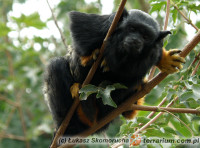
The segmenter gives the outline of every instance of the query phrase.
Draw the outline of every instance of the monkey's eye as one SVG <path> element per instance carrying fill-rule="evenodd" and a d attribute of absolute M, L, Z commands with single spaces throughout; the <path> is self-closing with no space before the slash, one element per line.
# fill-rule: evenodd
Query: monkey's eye
<path fill-rule="evenodd" d="M 135 32 L 136 30 L 136 28 L 131 26 L 129 29 L 131 32 Z"/>
<path fill-rule="evenodd" d="M 143 39 L 145 39 L 145 40 L 149 38 L 148 35 L 143 35 Z"/>

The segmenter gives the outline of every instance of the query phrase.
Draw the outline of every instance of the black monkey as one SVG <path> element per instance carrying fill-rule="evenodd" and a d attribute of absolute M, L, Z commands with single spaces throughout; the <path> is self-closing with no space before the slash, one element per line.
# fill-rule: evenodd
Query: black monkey
<path fill-rule="evenodd" d="M 149 15 L 139 10 L 124 10 L 116 29 L 108 40 L 105 49 L 102 63 L 97 70 L 91 83 L 97 86 L 103 81 L 107 81 L 111 84 L 116 83 L 120 83 L 127 86 L 129 89 L 114 90 L 111 95 L 116 104 L 119 105 L 141 88 L 141 86 L 144 82 L 143 80 L 148 71 L 153 65 L 157 65 L 160 69 L 162 71 L 169 73 L 175 72 L 182 68 L 181 64 L 186 61 L 178 55 L 179 50 L 173 50 L 167 51 L 163 49 L 163 39 L 171 32 L 167 31 L 161 31 L 157 22 Z M 84 80 L 94 60 L 110 26 L 115 14 L 107 15 L 103 15 L 89 14 L 77 12 L 70 12 L 69 15 L 71 23 L 70 28 L 73 44 L 67 56 L 54 58 L 47 67 L 45 77 L 44 94 L 57 127 L 59 127 L 71 106 L 73 102 L 73 98 L 78 95 L 79 86 Z M 72 118 L 68 127 L 64 134 L 68 136 L 77 134 L 87 129 L 96 123 L 114 109 L 113 107 L 107 105 L 103 105 L 102 100 L 93 98 L 96 96 L 91 95 L 87 100 L 81 101 L 75 113 Z M 136 111 L 132 110 L 122 113 L 126 118 L 131 119 L 136 115 Z M 138 104 L 143 104 L 143 97 L 135 103 Z"/>

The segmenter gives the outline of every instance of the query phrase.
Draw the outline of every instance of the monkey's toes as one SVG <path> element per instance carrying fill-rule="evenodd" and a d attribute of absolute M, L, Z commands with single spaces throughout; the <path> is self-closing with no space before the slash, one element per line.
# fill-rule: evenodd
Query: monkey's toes
<path fill-rule="evenodd" d="M 78 83 L 74 83 L 70 88 L 70 93 L 71 91 L 72 98 L 78 98 L 79 96 L 80 84 Z"/>

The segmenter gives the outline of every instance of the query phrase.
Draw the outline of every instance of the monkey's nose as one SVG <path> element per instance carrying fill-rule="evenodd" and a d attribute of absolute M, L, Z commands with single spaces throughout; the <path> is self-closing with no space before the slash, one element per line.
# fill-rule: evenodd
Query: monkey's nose
<path fill-rule="evenodd" d="M 136 48 L 141 48 L 142 44 L 142 42 L 136 39 L 135 38 L 132 42 L 132 46 L 134 46 Z"/>

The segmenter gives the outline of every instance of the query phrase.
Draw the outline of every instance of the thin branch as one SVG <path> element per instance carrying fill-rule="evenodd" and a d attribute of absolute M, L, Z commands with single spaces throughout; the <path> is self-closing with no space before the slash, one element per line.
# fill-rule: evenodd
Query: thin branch
<path fill-rule="evenodd" d="M 128 0 L 122 0 L 117 12 L 111 25 L 105 38 L 101 47 L 99 56 L 92 66 L 85 80 L 82 85 L 83 86 L 89 84 L 93 77 L 95 73 L 98 66 L 99 65 L 102 58 L 106 42 L 110 36 L 113 32 L 116 27 L 119 20 L 123 12 L 125 5 L 127 1 Z M 56 147 L 58 138 L 63 135 L 75 111 L 80 101 L 79 98 L 75 98 L 75 100 L 67 115 L 66 116 L 61 125 L 57 131 L 51 146 L 51 148 L 55 148 Z"/>
<path fill-rule="evenodd" d="M 0 138 L 6 138 L 16 140 L 25 141 L 26 139 L 26 138 L 22 136 L 18 136 L 11 134 L 3 134 L 5 135 L 0 135 Z"/>
<path fill-rule="evenodd" d="M 13 77 L 14 75 L 13 61 L 12 56 L 9 50 L 5 50 L 5 53 L 8 60 L 9 76 Z M 8 39 L 4 39 L 8 41 L 6 42 L 9 43 Z"/>
<path fill-rule="evenodd" d="M 157 107 L 160 107 L 166 102 L 167 98 L 166 96 L 160 103 Z M 147 118 L 151 118 L 155 113 L 155 111 L 152 111 L 147 117 Z"/>
<path fill-rule="evenodd" d="M 154 77 L 155 72 L 157 68 L 156 66 L 153 66 L 150 71 L 148 78 L 148 82 L 149 81 Z"/>
<path fill-rule="evenodd" d="M 161 112 L 170 111 L 168 112 L 181 113 L 187 113 L 196 114 L 200 114 L 200 111 L 196 109 L 180 108 L 171 108 L 163 107 L 151 106 L 147 106 L 132 104 L 132 105 L 131 107 L 127 109 L 127 111 L 134 110 L 150 111 Z"/>
<path fill-rule="evenodd" d="M 177 7 L 173 1 L 171 1 L 171 2 L 174 7 L 181 15 L 182 17 L 183 15 L 183 17 L 187 22 L 189 24 L 197 30 L 195 31 L 199 31 L 199 28 L 193 24 L 191 20 L 185 16 L 185 15 L 180 9 L 179 11 L 178 5 Z"/>
<path fill-rule="evenodd" d="M 5 134 L 8 127 L 9 127 L 10 123 L 15 111 L 16 111 L 16 108 L 13 108 L 9 114 L 6 122 L 5 123 L 5 128 L 3 128 L 3 129 L 0 133 L 0 135 L 5 135 L 3 134 Z M 1 136 L 0 137 L 0 143 L 2 139 L 1 140 Z"/>
<path fill-rule="evenodd" d="M 193 138 L 194 136 L 194 134 L 191 128 L 187 125 L 180 119 L 176 116 L 167 110 L 165 110 L 165 111 L 174 117 L 182 123 L 190 132 L 192 136 Z"/>
<path fill-rule="evenodd" d="M 197 57 L 196 55 L 194 61 L 192 62 L 188 68 L 189 69 L 198 61 L 196 60 L 200 60 L 200 53 L 198 53 Z"/>
<path fill-rule="evenodd" d="M 164 29 L 162 30 L 167 30 L 168 23 L 170 10 L 170 0 L 167 0 L 166 14 L 165 18 Z"/>
<path fill-rule="evenodd" d="M 2 96 L 0 96 L 0 100 L 3 101 L 4 101 L 9 104 L 15 107 L 18 107 L 20 105 L 18 103 L 14 102 L 9 99 L 6 98 Z"/>
<path fill-rule="evenodd" d="M 50 5 L 48 0 L 46 0 L 47 3 L 52 14 L 53 19 L 55 24 L 58 29 L 61 36 L 62 41 L 66 49 L 68 49 L 68 47 L 66 43 L 66 40 L 59 26 L 56 18 L 54 14 L 53 10 Z"/>
<path fill-rule="evenodd" d="M 161 112 L 159 113 L 147 123 L 142 127 L 135 132 L 133 134 L 137 135 L 138 134 L 145 129 L 155 122 L 160 116 L 164 114 L 164 112 Z M 174 103 L 174 102 L 178 100 L 178 97 L 177 97 L 169 103 L 166 107 L 167 108 L 173 105 Z"/>
<path fill-rule="evenodd" d="M 165 21 L 163 30 L 167 30 L 168 23 L 170 10 L 170 0 L 167 0 L 167 5 L 166 10 Z M 154 76 L 156 70 L 156 66 L 153 66 L 150 71 L 148 78 L 148 80 L 151 80 Z"/>
<path fill-rule="evenodd" d="M 200 65 L 200 60 L 199 60 L 192 73 L 191 76 L 194 76 L 196 73 Z"/>
<path fill-rule="evenodd" d="M 22 107 L 20 106 L 17 108 L 18 110 L 21 122 L 24 135 L 25 138 L 26 148 L 30 148 L 30 146 L 31 148 L 30 143 L 27 136 L 27 131 L 25 121 L 22 110 Z"/>

